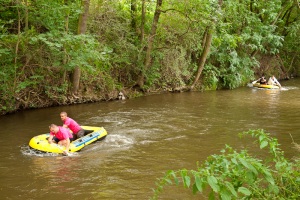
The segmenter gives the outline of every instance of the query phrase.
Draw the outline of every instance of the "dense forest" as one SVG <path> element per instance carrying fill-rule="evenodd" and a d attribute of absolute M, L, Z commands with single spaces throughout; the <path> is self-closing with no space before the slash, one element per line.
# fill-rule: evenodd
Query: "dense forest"
<path fill-rule="evenodd" d="M 274 0 L 270 1 L 260 0 L 135 0 L 33 0 L 0 0 L 0 113 L 4 114 L 23 109 L 116 99 L 121 90 L 129 99 L 154 91 L 165 91 L 235 89 L 263 74 L 267 76 L 274 75 L 280 79 L 299 75 L 300 53 L 300 0 Z"/>

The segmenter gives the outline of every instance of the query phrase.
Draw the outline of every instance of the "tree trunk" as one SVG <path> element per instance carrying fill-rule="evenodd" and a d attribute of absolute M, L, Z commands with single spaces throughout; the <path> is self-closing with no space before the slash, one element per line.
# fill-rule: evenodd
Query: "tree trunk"
<path fill-rule="evenodd" d="M 196 76 L 191 86 L 191 90 L 192 89 L 194 88 L 196 83 L 197 83 L 204 68 L 205 63 L 208 55 L 209 54 L 212 40 L 212 33 L 213 31 L 210 27 L 204 36 L 204 48 L 200 58 L 199 64 Z"/>
<path fill-rule="evenodd" d="M 156 33 L 158 23 L 161 12 L 161 7 L 163 0 L 157 0 L 156 7 L 153 20 L 150 34 L 148 38 L 148 45 L 146 49 L 146 54 L 144 62 L 144 68 L 146 72 L 149 68 L 151 63 L 151 51 L 152 53 L 153 44 Z M 144 84 L 144 74 L 141 72 L 138 78 L 138 79 L 137 83 L 140 88 L 142 88 Z"/>
<path fill-rule="evenodd" d="M 137 32 L 137 28 L 136 23 L 137 25 L 136 20 L 136 0 L 131 0 L 131 26 L 133 31 L 136 32 Z"/>
<path fill-rule="evenodd" d="M 90 0 L 82 0 L 82 7 L 84 8 L 83 12 L 80 16 L 79 18 L 78 29 L 78 34 L 84 34 L 86 33 L 87 25 L 88 16 L 89 10 Z"/>
<path fill-rule="evenodd" d="M 284 63 L 279 54 L 277 54 L 276 57 L 278 58 L 279 62 L 279 69 L 283 72 L 281 73 L 285 76 L 283 77 L 286 78 L 288 77 L 286 70 L 284 66 Z"/>
<path fill-rule="evenodd" d="M 209 54 L 212 40 L 214 28 L 215 28 L 216 20 L 217 19 L 212 19 L 212 23 L 211 26 L 207 27 L 207 30 L 204 35 L 203 40 L 205 42 L 201 43 L 204 44 L 203 50 L 199 61 L 199 64 L 195 79 L 194 80 L 190 88 L 192 90 L 195 86 L 198 81 L 203 70 L 205 65 L 208 54 Z M 219 0 L 218 3 L 219 8 L 218 6 L 219 11 L 221 11 L 221 7 L 223 4 L 223 0 Z"/>
<path fill-rule="evenodd" d="M 16 43 L 15 50 L 14 67 L 15 67 L 14 72 L 14 80 L 13 91 L 14 93 L 17 85 L 17 68 L 18 68 L 17 66 L 18 56 L 20 40 L 21 30 L 21 14 L 19 8 L 20 3 L 19 1 L 15 2 L 17 3 L 17 7 L 18 19 L 18 35 L 17 39 L 18 38 Z"/>
<path fill-rule="evenodd" d="M 25 0 L 25 32 L 29 31 L 28 30 L 28 2 L 29 1 Z"/>
<path fill-rule="evenodd" d="M 65 15 L 65 33 L 68 34 L 69 28 L 69 13 L 67 10 L 67 13 Z M 63 59 L 63 65 L 66 65 L 68 63 L 68 59 L 67 54 L 65 47 L 63 47 L 64 58 Z M 66 80 L 67 74 L 67 70 L 63 68 L 62 71 L 63 69 L 63 75 L 62 82 L 65 82 Z M 68 0 L 64 0 L 65 7 L 66 6 L 68 5 Z"/>
<path fill-rule="evenodd" d="M 65 33 L 68 34 L 69 28 L 69 12 L 68 10 L 65 14 Z M 66 6 L 68 5 L 68 0 L 64 0 L 65 7 Z"/>
<path fill-rule="evenodd" d="M 82 14 L 81 14 L 79 18 L 78 29 L 78 34 L 85 34 L 87 27 L 88 14 L 89 10 L 90 0 L 82 0 L 82 5 L 84 9 Z M 78 93 L 80 81 L 81 71 L 80 67 L 78 66 L 79 67 L 75 67 L 73 75 L 73 89 L 72 91 L 74 95 L 77 95 Z"/>
<path fill-rule="evenodd" d="M 145 0 L 142 0 L 142 8 L 141 23 L 141 28 L 140 39 L 141 43 L 143 42 L 144 38 L 144 30 L 145 26 L 144 28 L 145 20 L 145 14 L 146 16 L 145 9 Z"/>

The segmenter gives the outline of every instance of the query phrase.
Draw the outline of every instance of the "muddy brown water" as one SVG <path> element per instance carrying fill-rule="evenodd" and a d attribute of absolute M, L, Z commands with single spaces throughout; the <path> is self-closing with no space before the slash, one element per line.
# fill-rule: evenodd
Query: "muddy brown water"
<path fill-rule="evenodd" d="M 233 90 L 183 93 L 170 93 L 148 96 L 130 100 L 87 104 L 24 111 L 9 115 L 0 117 L 0 191 L 1 199 L 45 199 L 49 200 L 66 199 L 149 199 L 152 195 L 156 180 L 164 175 L 167 170 L 174 169 L 197 169 L 196 161 L 203 162 L 209 155 L 218 153 L 227 144 L 239 149 L 256 147 L 252 142 L 238 138 L 237 133 L 251 129 L 263 129 L 270 133 L 277 138 L 287 157 L 292 159 L 300 154 L 292 145 L 291 134 L 295 142 L 300 143 L 300 117 L 299 113 L 300 105 L 300 78 L 282 82 L 283 90 L 264 90 L 245 87 Z M 46 133 L 50 123 L 62 124 L 59 117 L 60 111 L 65 111 L 82 125 L 103 126 L 108 132 L 108 136 L 102 141 L 97 142 L 86 147 L 81 151 L 70 157 L 59 156 L 52 154 L 41 154 L 32 150 L 28 146 L 29 140 L 36 135 Z M 191 190 L 186 190 L 181 187 L 167 187 L 160 199 L 201 199 L 201 196 L 193 196 Z M 262 154 L 257 147 L 256 154 Z"/>

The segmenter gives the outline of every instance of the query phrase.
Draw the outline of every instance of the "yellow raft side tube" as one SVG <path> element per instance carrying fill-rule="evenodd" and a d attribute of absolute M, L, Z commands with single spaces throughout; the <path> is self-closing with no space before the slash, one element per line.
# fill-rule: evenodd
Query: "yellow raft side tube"
<path fill-rule="evenodd" d="M 102 127 L 80 126 L 85 130 L 90 130 L 94 131 L 70 143 L 69 152 L 75 152 L 80 150 L 84 147 L 100 139 L 105 137 L 107 135 L 107 131 Z M 45 152 L 58 153 L 62 153 L 65 149 L 65 147 L 57 144 L 55 143 L 49 144 L 48 140 L 47 140 L 50 135 L 49 133 L 45 133 L 47 134 L 42 134 L 34 137 L 30 140 L 29 145 L 31 148 L 39 150 Z"/>
<path fill-rule="evenodd" d="M 257 83 L 253 84 L 253 87 L 263 88 L 270 89 L 279 89 L 280 87 L 276 85 L 270 85 L 264 84 Z"/>

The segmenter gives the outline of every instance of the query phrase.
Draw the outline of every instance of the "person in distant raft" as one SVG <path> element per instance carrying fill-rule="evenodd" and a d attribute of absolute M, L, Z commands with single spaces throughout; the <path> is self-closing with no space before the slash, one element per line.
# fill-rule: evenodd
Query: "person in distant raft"
<path fill-rule="evenodd" d="M 259 80 L 260 84 L 265 84 L 263 85 L 267 84 L 267 79 L 266 81 L 264 74 Z"/>
<path fill-rule="evenodd" d="M 268 81 L 268 85 L 276 85 L 280 87 L 281 89 L 281 85 L 275 77 L 274 75 L 270 77 Z"/>
<path fill-rule="evenodd" d="M 82 129 L 78 123 L 74 120 L 72 118 L 68 117 L 66 112 L 61 112 L 60 115 L 60 117 L 63 122 L 63 127 L 68 128 L 73 132 L 73 134 L 74 140 L 78 138 L 83 137 L 85 133 L 84 129 Z"/>
<path fill-rule="evenodd" d="M 58 144 L 66 147 L 65 151 L 63 152 L 66 156 L 67 155 L 69 150 L 70 142 L 71 141 L 73 140 L 73 136 L 68 129 L 61 126 L 58 126 L 54 124 L 51 124 L 49 127 L 50 131 L 50 135 L 48 139 L 48 141 L 50 144 L 54 142 L 58 143 Z"/>
<path fill-rule="evenodd" d="M 262 77 L 257 80 L 253 81 L 252 84 L 254 84 L 258 82 L 261 84 L 266 85 L 267 84 L 267 80 L 266 80 L 264 75 L 262 75 Z"/>

